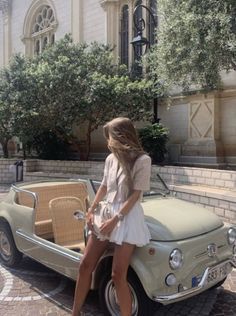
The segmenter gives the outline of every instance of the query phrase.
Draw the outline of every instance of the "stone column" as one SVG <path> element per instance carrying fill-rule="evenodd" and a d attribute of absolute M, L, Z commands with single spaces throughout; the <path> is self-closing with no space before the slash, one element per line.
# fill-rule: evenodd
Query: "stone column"
<path fill-rule="evenodd" d="M 182 155 L 180 158 L 180 162 L 197 163 L 203 163 L 216 164 L 224 162 L 224 153 L 222 144 L 220 138 L 220 104 L 218 95 L 213 93 L 206 95 L 196 95 L 189 97 L 188 112 L 189 110 L 188 127 L 188 139 L 182 147 Z"/>
<path fill-rule="evenodd" d="M 7 65 L 12 54 L 11 41 L 11 1 L 9 0 L 0 0 L 0 11 L 2 11 L 3 19 L 3 64 L 6 65 Z"/>
<path fill-rule="evenodd" d="M 83 40 L 83 11 L 82 13 L 83 7 L 83 1 L 73 0 L 72 1 L 72 18 L 71 16 L 72 22 L 71 28 L 72 30 L 72 36 L 75 42 L 82 42 Z"/>
<path fill-rule="evenodd" d="M 105 26 L 106 42 L 106 43 L 114 47 L 114 58 L 116 61 L 118 57 L 119 37 L 119 1 L 117 0 L 103 0 L 99 2 L 104 9 L 106 14 Z"/>

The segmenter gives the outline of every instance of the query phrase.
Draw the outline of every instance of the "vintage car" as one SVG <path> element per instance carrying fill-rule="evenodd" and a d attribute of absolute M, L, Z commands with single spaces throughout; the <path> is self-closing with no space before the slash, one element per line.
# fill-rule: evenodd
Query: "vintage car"
<path fill-rule="evenodd" d="M 236 229 L 231 225 L 225 224 L 213 213 L 198 205 L 177 199 L 169 191 L 159 176 L 155 183 L 155 190 L 146 193 L 142 202 L 145 214 L 145 218 L 151 234 L 151 242 L 146 246 L 135 250 L 128 273 L 128 280 L 132 292 L 133 304 L 133 310 L 132 315 L 139 316 L 153 315 L 151 309 L 159 304 L 169 304 L 185 299 L 222 284 L 235 265 L 236 245 Z M 48 267 L 74 280 L 77 278 L 78 268 L 87 241 L 87 232 L 84 217 L 87 207 L 94 196 L 99 183 L 94 180 L 58 180 L 34 183 L 24 183 L 12 186 L 9 192 L 0 204 L 0 259 L 3 264 L 10 267 L 17 265 L 24 254 Z M 111 277 L 111 268 L 113 249 L 112 243 L 98 263 L 93 275 L 91 289 L 98 289 L 101 306 L 105 315 L 117 316 L 119 312 L 114 286 Z"/>

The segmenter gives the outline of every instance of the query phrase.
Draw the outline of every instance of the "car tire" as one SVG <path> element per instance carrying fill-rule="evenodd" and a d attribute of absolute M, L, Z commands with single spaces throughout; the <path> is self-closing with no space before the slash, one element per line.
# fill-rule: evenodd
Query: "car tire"
<path fill-rule="evenodd" d="M 11 230 L 7 222 L 0 222 L 0 261 L 5 265 L 9 267 L 11 267 L 15 266 L 21 261 L 22 257 L 22 253 L 18 251 L 15 244 Z"/>
<path fill-rule="evenodd" d="M 155 308 L 156 310 L 159 304 L 155 303 L 148 298 L 140 282 L 134 272 L 130 270 L 127 277 L 129 285 L 131 290 L 133 301 L 132 312 L 132 316 L 136 316 L 153 315 Z M 120 310 L 117 302 L 114 285 L 111 277 L 111 273 L 107 273 L 102 279 L 99 289 L 99 299 L 101 307 L 105 316 L 116 316 L 120 314 Z"/>

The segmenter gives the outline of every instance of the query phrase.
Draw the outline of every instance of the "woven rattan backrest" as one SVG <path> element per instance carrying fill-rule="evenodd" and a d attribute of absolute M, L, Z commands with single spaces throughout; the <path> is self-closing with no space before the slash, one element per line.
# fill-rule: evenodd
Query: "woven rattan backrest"
<path fill-rule="evenodd" d="M 73 215 L 78 210 L 85 212 L 85 207 L 83 202 L 81 199 L 71 196 L 61 197 L 50 200 L 49 207 L 51 213 L 53 229 L 54 237 L 56 244 L 62 245 L 68 242 L 76 242 L 80 241 L 84 239 L 84 230 L 85 220 L 76 220 Z"/>
<path fill-rule="evenodd" d="M 80 198 L 83 204 L 83 208 L 87 207 L 86 206 L 86 200 L 88 196 L 86 186 L 84 183 L 65 183 L 61 184 L 51 185 L 46 185 L 42 187 L 36 187 L 28 188 L 27 190 L 34 192 L 38 195 L 38 203 L 36 209 L 36 222 L 46 220 L 51 218 L 49 210 L 49 201 L 55 198 L 65 196 L 74 196 Z M 33 200 L 30 195 L 23 192 L 18 192 L 18 203 L 29 207 L 33 207 Z"/>

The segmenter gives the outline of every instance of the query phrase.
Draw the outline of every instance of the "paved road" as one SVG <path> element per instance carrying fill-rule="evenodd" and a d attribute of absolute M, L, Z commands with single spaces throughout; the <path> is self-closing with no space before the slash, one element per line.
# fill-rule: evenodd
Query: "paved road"
<path fill-rule="evenodd" d="M 0 316 L 35 316 L 39 315 L 48 316 L 60 316 L 71 315 L 71 310 L 75 283 L 65 278 L 35 262 L 28 258 L 24 258 L 20 266 L 16 269 L 7 269 L 0 265 Z M 231 316 L 236 316 L 236 270 L 234 270 L 228 278 L 223 287 L 216 290 L 208 291 L 194 298 L 178 303 L 161 308 L 153 315 L 143 315 L 146 316 Z M 91 292 L 88 296 L 84 309 L 87 316 L 103 316 L 99 306 L 97 292 Z"/>

